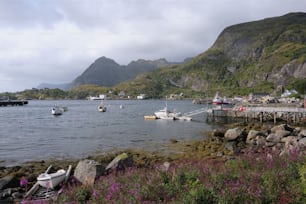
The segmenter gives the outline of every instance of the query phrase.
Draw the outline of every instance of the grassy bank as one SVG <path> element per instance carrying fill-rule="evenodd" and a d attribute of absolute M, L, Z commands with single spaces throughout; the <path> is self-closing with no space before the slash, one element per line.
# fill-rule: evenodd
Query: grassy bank
<path fill-rule="evenodd" d="M 293 152 L 287 157 L 280 157 L 267 152 L 244 154 L 231 159 L 181 159 L 171 162 L 169 168 L 161 163 L 146 167 L 136 168 L 136 167 L 125 169 L 125 171 L 115 172 L 110 175 L 102 176 L 93 187 L 79 185 L 72 180 L 55 203 L 97 203 L 305 203 L 306 189 L 306 160 Z"/>

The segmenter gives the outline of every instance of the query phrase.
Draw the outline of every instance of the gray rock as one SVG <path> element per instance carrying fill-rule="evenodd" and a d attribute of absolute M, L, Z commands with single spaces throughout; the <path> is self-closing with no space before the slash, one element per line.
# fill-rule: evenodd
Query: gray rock
<path fill-rule="evenodd" d="M 259 147 L 263 147 L 264 146 L 266 142 L 266 138 L 263 136 L 257 136 L 256 139 L 256 145 Z"/>
<path fill-rule="evenodd" d="M 234 141 L 229 141 L 231 142 L 226 142 L 225 147 L 225 149 L 229 150 L 231 154 L 238 153 L 240 152 L 240 150 L 237 146 L 236 142 Z"/>
<path fill-rule="evenodd" d="M 281 138 L 289 136 L 291 133 L 290 131 L 284 130 L 279 130 L 275 132 L 276 135 Z"/>
<path fill-rule="evenodd" d="M 295 136 L 287 136 L 289 137 L 285 137 L 281 139 L 281 142 L 285 143 L 296 144 L 297 143 L 297 139 L 299 139 Z"/>
<path fill-rule="evenodd" d="M 305 148 L 306 146 L 306 137 L 304 137 L 298 141 L 298 143 L 301 148 Z"/>
<path fill-rule="evenodd" d="M 272 142 L 267 142 L 266 141 L 265 146 L 269 147 L 273 147 L 276 143 Z"/>
<path fill-rule="evenodd" d="M 250 130 L 247 136 L 246 143 L 249 144 L 253 144 L 254 139 L 256 138 L 259 133 L 259 131 L 254 130 Z"/>
<path fill-rule="evenodd" d="M 6 176 L 0 179 L 0 190 L 7 188 L 9 184 L 13 181 L 14 177 L 12 176 Z"/>
<path fill-rule="evenodd" d="M 125 153 L 122 153 L 118 155 L 107 165 L 106 169 L 107 173 L 109 173 L 114 170 L 123 170 L 127 167 L 131 167 L 133 164 L 133 159 L 130 157 Z"/>
<path fill-rule="evenodd" d="M 11 196 L 12 195 L 12 191 L 11 188 L 7 188 L 9 189 L 6 189 L 2 191 L 1 191 L 0 195 L 0 199 L 2 200 Z"/>
<path fill-rule="evenodd" d="M 271 132 L 274 133 L 280 130 L 284 130 L 292 132 L 292 131 L 295 129 L 291 127 L 286 124 L 280 124 L 282 125 L 275 126 L 271 128 Z"/>
<path fill-rule="evenodd" d="M 13 198 L 18 199 L 22 199 L 23 198 L 23 194 L 19 192 L 14 192 L 12 195 Z"/>
<path fill-rule="evenodd" d="M 224 136 L 227 141 L 233 141 L 237 139 L 242 136 L 243 132 L 243 130 L 242 129 L 237 127 L 238 128 L 228 129 L 226 132 Z"/>
<path fill-rule="evenodd" d="M 306 129 L 304 130 L 302 130 L 299 134 L 300 137 L 306 137 Z"/>
<path fill-rule="evenodd" d="M 280 142 L 282 137 L 281 136 L 276 134 L 277 133 L 272 133 L 268 135 L 266 139 L 267 142 L 276 143 Z"/>
<path fill-rule="evenodd" d="M 86 160 L 79 161 L 74 173 L 74 177 L 80 182 L 85 185 L 93 186 L 96 179 L 104 174 L 105 170 L 103 166 L 99 163 L 93 160 Z"/>

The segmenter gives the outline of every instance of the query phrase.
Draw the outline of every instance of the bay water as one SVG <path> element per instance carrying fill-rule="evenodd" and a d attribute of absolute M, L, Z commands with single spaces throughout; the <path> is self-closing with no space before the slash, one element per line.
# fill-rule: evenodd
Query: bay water
<path fill-rule="evenodd" d="M 14 106 L 0 107 L 0 165 L 8 166 L 21 164 L 28 161 L 36 161 L 50 159 L 54 158 L 59 159 L 76 159 L 83 158 L 88 156 L 113 150 L 130 148 L 154 151 L 159 151 L 163 144 L 167 143 L 171 140 L 178 140 L 178 141 L 203 138 L 201 131 L 211 130 L 215 127 L 204 122 L 206 117 L 204 113 L 194 116 L 192 121 L 152 120 L 144 120 L 144 115 L 153 115 L 155 111 L 162 109 L 165 105 L 165 101 L 161 100 L 109 100 L 103 101 L 108 110 L 102 113 L 97 110 L 100 101 L 77 100 L 31 100 L 28 105 L 22 106 Z M 194 104 L 189 100 L 178 100 L 174 101 L 168 101 L 168 109 L 184 113 L 205 107 L 204 105 Z M 59 116 L 53 116 L 50 109 L 55 105 L 68 107 L 68 111 Z M 120 104 L 124 107 L 122 110 Z"/>

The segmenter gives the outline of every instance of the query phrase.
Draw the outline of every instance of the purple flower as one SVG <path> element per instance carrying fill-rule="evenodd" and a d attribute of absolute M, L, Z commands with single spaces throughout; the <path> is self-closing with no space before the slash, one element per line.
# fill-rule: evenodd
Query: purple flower
<path fill-rule="evenodd" d="M 26 204 L 27 203 L 24 199 L 23 201 L 22 199 L 21 204 Z"/>
<path fill-rule="evenodd" d="M 108 193 L 106 197 L 107 202 L 108 201 L 111 200 L 111 199 L 115 193 L 119 192 L 120 190 L 120 184 L 118 183 L 113 183 L 109 186 L 108 191 Z"/>
<path fill-rule="evenodd" d="M 27 186 L 28 182 L 28 180 L 24 177 L 23 176 L 20 180 L 20 186 L 22 187 Z"/>
<path fill-rule="evenodd" d="M 97 192 L 94 188 L 92 195 L 94 196 L 92 197 L 97 197 Z"/>

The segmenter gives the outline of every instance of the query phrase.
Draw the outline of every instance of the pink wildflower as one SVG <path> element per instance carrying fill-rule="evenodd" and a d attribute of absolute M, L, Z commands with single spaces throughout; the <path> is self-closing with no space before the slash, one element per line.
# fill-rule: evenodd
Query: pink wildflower
<path fill-rule="evenodd" d="M 94 189 L 92 194 L 94 198 L 95 197 L 96 199 L 97 195 L 97 191 Z"/>
<path fill-rule="evenodd" d="M 23 176 L 20 180 L 20 186 L 22 187 L 27 186 L 28 182 L 28 180 L 24 177 Z"/>

